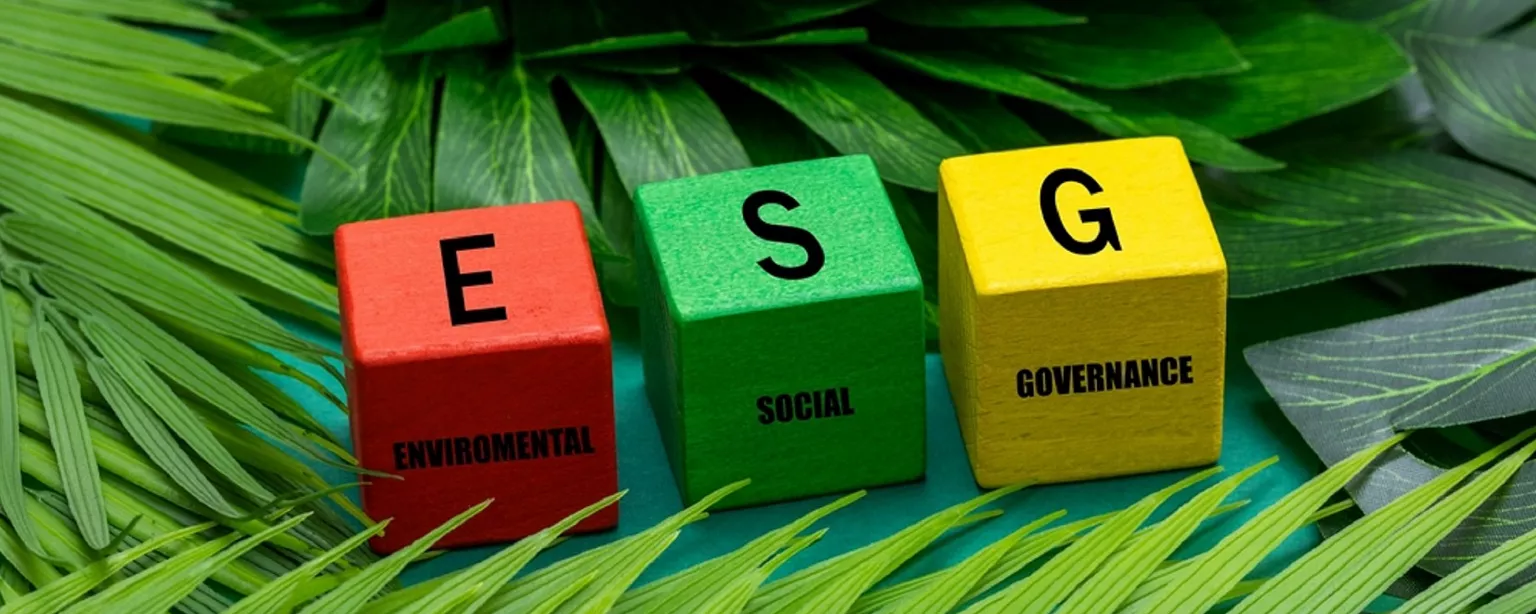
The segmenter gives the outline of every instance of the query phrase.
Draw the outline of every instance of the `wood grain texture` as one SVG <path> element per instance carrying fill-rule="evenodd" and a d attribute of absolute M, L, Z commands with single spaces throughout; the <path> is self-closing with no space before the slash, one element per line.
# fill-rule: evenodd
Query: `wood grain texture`
<path fill-rule="evenodd" d="M 529 535 L 617 489 L 610 338 L 578 207 L 570 201 L 435 213 L 344 225 L 335 236 L 354 448 L 362 466 L 399 475 L 403 480 L 373 479 L 361 489 L 364 508 L 374 519 L 394 518 L 389 531 L 370 542 L 380 553 L 397 550 L 457 513 L 490 497 L 498 502 L 438 543 L 450 547 L 502 542 Z M 472 276 L 451 287 L 443 240 L 490 235 L 495 245 L 460 246 L 452 254 L 460 274 Z M 464 311 L 478 314 L 502 307 L 505 318 L 455 325 L 450 314 L 450 294 L 462 292 Z M 614 527 L 618 510 L 610 508 L 580 523 L 576 532 Z M 473 278 L 488 271 L 491 279 Z"/>
<path fill-rule="evenodd" d="M 691 502 L 730 482 L 751 477 L 753 484 L 724 502 L 729 508 L 917 479 L 925 467 L 924 325 L 920 277 L 872 161 L 867 156 L 847 156 L 686 178 L 642 186 L 637 193 L 637 246 L 646 385 L 684 500 Z M 813 247 L 764 237 L 750 227 L 744 208 L 753 194 L 774 189 L 794 200 L 793 208 L 777 202 L 755 209 L 761 223 L 807 230 L 825 259 L 818 271 L 796 280 L 777 277 L 759 261 L 807 273 Z M 834 401 L 842 415 L 830 415 Z"/>
<path fill-rule="evenodd" d="M 977 481 L 986 488 L 1025 481 L 1048 482 L 1082 480 L 1214 463 L 1220 453 L 1227 279 L 1225 260 L 1179 140 L 1163 137 L 1037 148 L 949 159 L 942 164 L 939 218 L 941 350 L 956 410 Z M 1060 228 L 1050 231 L 1049 208 L 1060 214 Z M 1115 240 L 1093 245 L 1113 224 Z M 1043 191 L 1054 195 L 1056 207 L 1045 206 Z M 1051 177 L 1069 179 L 1049 185 Z"/>

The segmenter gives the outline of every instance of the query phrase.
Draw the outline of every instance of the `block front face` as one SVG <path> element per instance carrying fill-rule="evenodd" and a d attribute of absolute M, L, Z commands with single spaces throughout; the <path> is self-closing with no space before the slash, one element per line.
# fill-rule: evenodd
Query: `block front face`
<path fill-rule="evenodd" d="M 1212 462 L 1219 456 L 1225 337 L 1226 271 L 1220 248 L 1181 147 L 1174 139 L 1136 139 L 982 155 L 946 161 L 942 169 L 940 240 L 942 349 L 963 432 L 978 482 L 989 487 L 1022 481 L 1068 481 L 1192 466 Z"/>
<path fill-rule="evenodd" d="M 920 279 L 872 162 L 859 156 L 757 168 L 642 186 L 637 195 L 639 272 L 647 389 L 685 499 L 692 501 L 741 478 L 753 478 L 753 485 L 724 502 L 728 507 L 794 498 L 919 478 L 924 464 L 923 322 Z"/>
<path fill-rule="evenodd" d="M 492 497 L 498 502 L 439 543 L 448 547 L 507 541 L 533 533 L 617 489 L 609 336 L 578 210 L 569 202 L 436 213 L 348 225 L 338 230 L 336 241 L 354 447 L 362 467 L 399 475 L 401 480 L 377 478 L 362 489 L 364 507 L 373 518 L 395 518 L 388 532 L 372 541 L 376 550 L 395 551 L 464 509 Z M 608 511 L 577 526 L 580 531 L 614 526 L 617 511 Z"/>

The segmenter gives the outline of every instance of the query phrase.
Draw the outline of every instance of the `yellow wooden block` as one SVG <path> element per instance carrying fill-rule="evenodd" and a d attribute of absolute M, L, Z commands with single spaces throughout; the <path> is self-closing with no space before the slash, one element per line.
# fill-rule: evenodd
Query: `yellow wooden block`
<path fill-rule="evenodd" d="M 1060 482 L 1187 467 L 1215 462 L 1220 453 L 1227 279 L 1225 261 L 1182 146 L 1176 138 L 1143 138 L 1029 149 L 948 159 L 942 163 L 939 220 L 941 349 L 953 399 L 977 481 L 986 488 L 1025 481 Z"/>

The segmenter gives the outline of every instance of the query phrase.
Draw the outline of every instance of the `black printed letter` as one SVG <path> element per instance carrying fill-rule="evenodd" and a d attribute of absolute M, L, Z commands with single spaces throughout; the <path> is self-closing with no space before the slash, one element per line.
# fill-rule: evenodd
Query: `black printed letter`
<path fill-rule="evenodd" d="M 464 288 L 474 286 L 489 285 L 493 283 L 492 273 L 488 271 L 479 271 L 464 273 L 460 271 L 457 252 L 466 250 L 490 248 L 495 246 L 494 234 L 482 234 L 440 240 L 441 256 L 451 321 L 453 326 L 507 320 L 505 307 L 496 307 L 467 310 L 465 304 Z"/>
<path fill-rule="evenodd" d="M 1119 252 L 1122 248 L 1109 208 L 1086 209 L 1079 212 L 1080 219 L 1085 223 L 1095 223 L 1099 225 L 1099 232 L 1090 242 L 1079 241 L 1065 229 L 1056 200 L 1056 193 L 1064 183 L 1076 183 L 1085 187 L 1090 195 L 1097 194 L 1103 191 L 1099 183 L 1084 171 L 1072 168 L 1062 168 L 1054 171 L 1047 176 L 1041 188 L 1040 200 L 1045 223 L 1052 237 L 1068 251 L 1081 255 L 1091 255 L 1102 251 L 1107 245 Z"/>
<path fill-rule="evenodd" d="M 770 204 L 778 204 L 788 211 L 801 206 L 794 198 L 783 192 L 775 190 L 763 190 L 752 193 L 745 201 L 743 207 L 743 218 L 749 230 L 755 235 L 765 240 L 793 244 L 805 249 L 807 256 L 805 263 L 791 267 L 781 265 L 766 257 L 756 263 L 770 275 L 787 280 L 796 280 L 808 278 L 816 274 L 825 265 L 825 254 L 822 247 L 814 235 L 803 228 L 769 223 L 763 220 L 760 213 L 761 208 Z"/>

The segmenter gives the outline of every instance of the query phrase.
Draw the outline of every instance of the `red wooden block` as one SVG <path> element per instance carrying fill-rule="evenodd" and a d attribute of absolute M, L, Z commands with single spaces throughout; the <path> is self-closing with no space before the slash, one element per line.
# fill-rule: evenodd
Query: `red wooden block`
<path fill-rule="evenodd" d="M 439 543 L 443 548 L 509 541 L 535 532 L 617 490 L 610 337 L 579 211 L 571 201 L 433 213 L 344 225 L 335 236 L 354 450 L 363 467 L 395 474 L 404 479 L 371 478 L 362 489 L 363 508 L 375 519 L 395 518 L 386 533 L 371 542 L 377 552 L 396 551 L 462 510 L 491 497 L 497 502 Z M 576 531 L 600 530 L 617 524 L 617 510 L 611 507 L 578 524 Z"/>

